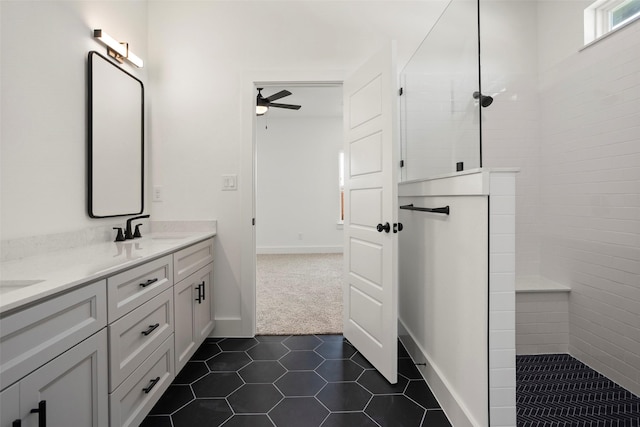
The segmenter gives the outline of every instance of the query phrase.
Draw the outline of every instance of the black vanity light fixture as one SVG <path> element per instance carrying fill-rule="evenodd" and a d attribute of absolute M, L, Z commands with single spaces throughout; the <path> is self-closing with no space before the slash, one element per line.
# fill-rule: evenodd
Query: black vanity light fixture
<path fill-rule="evenodd" d="M 136 55 L 130 50 L 127 42 L 119 42 L 107 34 L 104 30 L 98 29 L 94 29 L 93 36 L 107 46 L 108 55 L 120 63 L 125 59 L 132 64 L 139 68 L 143 68 L 143 60 Z"/>

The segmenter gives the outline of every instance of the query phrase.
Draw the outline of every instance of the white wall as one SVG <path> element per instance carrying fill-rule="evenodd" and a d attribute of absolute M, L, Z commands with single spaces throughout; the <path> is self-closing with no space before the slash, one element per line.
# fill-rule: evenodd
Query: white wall
<path fill-rule="evenodd" d="M 339 2 L 261 1 L 4 1 L 0 2 L 1 25 L 2 132 L 1 165 L 1 238 L 3 242 L 33 236 L 63 235 L 100 225 L 106 229 L 123 221 L 119 219 L 89 220 L 86 205 L 86 59 L 88 50 L 105 51 L 91 36 L 91 28 L 103 28 L 119 39 L 128 41 L 134 51 L 145 60 L 145 69 L 133 72 L 145 82 L 148 121 L 147 144 L 150 170 L 147 191 L 154 185 L 163 186 L 163 202 L 145 204 L 155 220 L 199 220 L 218 219 L 216 282 L 220 284 L 217 312 L 221 318 L 240 319 L 243 310 L 251 310 L 242 294 L 247 279 L 241 277 L 241 254 L 254 249 L 241 247 L 241 197 L 251 190 L 250 177 L 240 174 L 242 129 L 241 96 L 245 76 L 286 70 L 295 73 L 311 71 L 343 77 L 392 38 L 398 40 L 399 66 L 406 62 L 444 7 L 445 1 L 343 1 Z M 238 173 L 238 192 L 221 192 L 221 174 Z"/>
<path fill-rule="evenodd" d="M 121 219 L 90 219 L 87 213 L 87 103 L 87 54 L 92 49 L 106 55 L 106 49 L 92 38 L 92 29 L 103 28 L 117 38 L 128 41 L 133 51 L 143 58 L 147 58 L 147 1 L 114 2 L 110 1 L 4 1 L 0 3 L 1 17 L 1 112 L 1 216 L 0 231 L 2 241 L 40 235 L 70 232 L 96 226 L 122 223 Z M 146 83 L 146 69 L 136 70 L 125 64 L 124 68 Z"/>
<path fill-rule="evenodd" d="M 258 253 L 306 253 L 341 252 L 343 244 L 342 230 L 337 227 L 339 216 L 338 155 L 343 146 L 342 117 L 310 117 L 272 118 L 263 116 L 258 119 L 256 141 L 257 157 L 256 244 Z"/>
<path fill-rule="evenodd" d="M 247 313 L 251 312 L 251 273 L 243 269 L 245 261 L 255 248 L 242 246 L 252 216 L 242 211 L 243 200 L 251 197 L 252 186 L 250 172 L 244 166 L 251 153 L 243 150 L 244 126 L 252 118 L 250 110 L 243 109 L 246 94 L 252 99 L 255 95 L 246 90 L 253 81 L 268 81 L 273 74 L 302 75 L 330 73 L 342 79 L 392 38 L 398 39 L 399 64 L 403 64 L 421 41 L 443 7 L 444 2 L 294 1 L 151 1 L 149 5 L 149 55 L 151 112 L 152 178 L 154 185 L 164 186 L 164 201 L 153 205 L 152 214 L 157 220 L 217 219 L 217 260 L 215 278 L 219 291 L 216 309 L 218 320 L 216 334 L 251 334 Z M 238 191 L 221 191 L 222 174 L 238 174 Z M 227 329 L 225 325 L 233 323 L 242 327 Z"/>

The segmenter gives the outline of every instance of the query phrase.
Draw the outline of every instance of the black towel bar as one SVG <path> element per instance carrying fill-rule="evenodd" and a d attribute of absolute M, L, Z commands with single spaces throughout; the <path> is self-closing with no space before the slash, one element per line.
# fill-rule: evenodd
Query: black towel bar
<path fill-rule="evenodd" d="M 410 210 L 417 211 L 425 212 L 438 213 L 449 215 L 450 213 L 450 207 L 448 206 L 436 208 L 430 208 L 414 207 L 413 203 L 408 205 L 406 205 L 400 206 L 400 209 Z"/>

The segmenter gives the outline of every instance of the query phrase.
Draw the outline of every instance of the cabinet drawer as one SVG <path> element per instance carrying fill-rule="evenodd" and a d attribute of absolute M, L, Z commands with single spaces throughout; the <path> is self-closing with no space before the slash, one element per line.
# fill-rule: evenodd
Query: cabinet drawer
<path fill-rule="evenodd" d="M 176 283 L 184 279 L 201 268 L 213 261 L 214 256 L 213 239 L 208 239 L 208 240 L 198 243 L 177 252 L 173 254 L 174 268 L 174 282 Z"/>
<path fill-rule="evenodd" d="M 0 383 L 3 387 L 13 383 L 73 346 L 106 326 L 107 317 L 106 302 L 106 285 L 104 280 L 77 289 L 2 318 L 0 334 Z"/>
<path fill-rule="evenodd" d="M 113 276 L 107 279 L 108 286 L 107 290 L 108 296 L 108 313 L 109 323 L 114 321 L 135 308 L 169 288 L 173 285 L 173 276 L 172 261 L 171 254 L 162 258 L 155 260 Z"/>
<path fill-rule="evenodd" d="M 110 396 L 110 426 L 117 427 L 138 426 L 169 386 L 174 377 L 173 342 L 173 334 L 163 342 L 142 365 L 117 388 Z"/>
<path fill-rule="evenodd" d="M 109 326 L 109 357 L 110 363 L 109 392 L 113 391 L 128 376 L 164 341 L 172 334 L 174 329 L 173 314 L 173 289 L 168 289 L 130 313 L 124 316 Z"/>

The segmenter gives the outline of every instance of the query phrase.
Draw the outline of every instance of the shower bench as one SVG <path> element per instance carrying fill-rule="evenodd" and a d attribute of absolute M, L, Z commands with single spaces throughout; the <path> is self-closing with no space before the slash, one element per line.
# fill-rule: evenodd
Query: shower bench
<path fill-rule="evenodd" d="M 568 305 L 570 288 L 566 286 L 541 276 L 527 276 L 516 278 L 516 354 L 521 355 L 560 353 L 568 353 L 569 339 L 569 320 Z"/>

